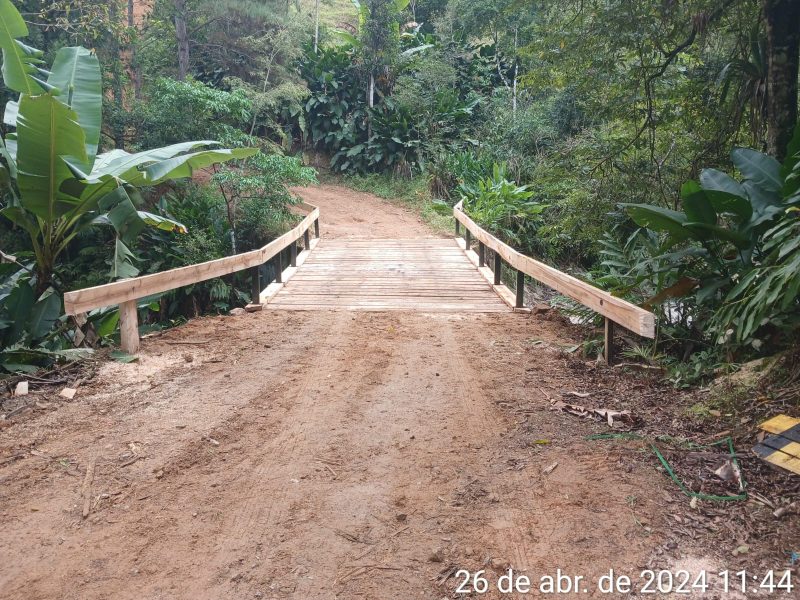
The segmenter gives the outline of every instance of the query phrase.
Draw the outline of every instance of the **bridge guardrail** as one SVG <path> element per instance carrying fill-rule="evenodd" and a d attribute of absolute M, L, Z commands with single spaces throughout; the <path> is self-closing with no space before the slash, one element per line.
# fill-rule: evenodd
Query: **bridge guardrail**
<path fill-rule="evenodd" d="M 598 288 L 525 255 L 515 250 L 476 224 L 463 210 L 463 202 L 459 202 L 453 209 L 453 215 L 456 220 L 456 236 L 460 237 L 460 227 L 464 227 L 463 249 L 470 253 L 473 236 L 478 242 L 478 267 L 484 267 L 486 247 L 494 251 L 493 282 L 495 286 L 501 286 L 502 260 L 517 272 L 515 307 L 520 308 L 524 306 L 524 276 L 529 276 L 602 315 L 605 320 L 605 358 L 608 363 L 613 361 L 614 349 L 613 338 L 615 325 L 619 325 L 641 336 L 653 339 L 655 335 L 655 318 L 654 314 Z"/>
<path fill-rule="evenodd" d="M 137 300 L 149 296 L 247 269 L 252 269 L 252 303 L 260 303 L 261 289 L 259 267 L 270 260 L 275 260 L 275 283 L 281 283 L 283 270 L 282 253 L 286 248 L 290 248 L 290 265 L 295 268 L 297 261 L 297 241 L 303 237 L 305 251 L 310 251 L 316 244 L 310 238 L 310 230 L 313 225 L 315 238 L 319 238 L 319 208 L 306 203 L 300 203 L 296 207 L 307 213 L 302 221 L 292 229 L 259 249 L 223 258 L 143 276 L 116 281 L 111 283 L 68 292 L 64 295 L 65 314 L 76 315 L 95 309 L 119 304 L 120 317 L 121 349 L 131 354 L 138 352 L 139 346 Z"/>

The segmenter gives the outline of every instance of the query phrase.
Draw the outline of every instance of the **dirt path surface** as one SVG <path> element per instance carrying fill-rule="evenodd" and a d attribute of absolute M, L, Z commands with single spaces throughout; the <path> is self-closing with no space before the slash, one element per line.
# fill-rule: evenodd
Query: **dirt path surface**
<path fill-rule="evenodd" d="M 320 220 L 322 239 L 360 238 L 367 237 L 386 239 L 395 238 L 420 238 L 441 237 L 431 231 L 417 215 L 394 204 L 367 193 L 355 191 L 339 185 L 326 185 L 308 188 L 295 188 L 291 190 L 306 201 L 320 208 L 322 216 Z"/>
<path fill-rule="evenodd" d="M 71 402 L 45 390 L 35 411 L 0 432 L 0 597 L 7 599 L 120 599 L 205 598 L 382 599 L 459 597 L 457 569 L 485 570 L 492 589 L 474 597 L 499 598 L 494 582 L 510 567 L 534 579 L 557 570 L 591 579 L 612 569 L 637 573 L 651 564 L 670 565 L 677 556 L 663 507 L 679 500 L 672 485 L 648 463 L 610 443 L 585 442 L 584 434 L 608 429 L 549 409 L 548 399 L 570 392 L 590 392 L 595 403 L 623 409 L 629 395 L 642 385 L 563 351 L 575 342 L 563 320 L 553 315 L 306 312 L 267 311 L 235 317 L 205 317 L 144 342 L 139 363 L 105 363 Z M 303 191 L 307 200 L 321 207 L 323 236 L 430 236 L 416 217 L 371 196 L 329 186 Z M 589 592 L 556 597 L 601 597 L 588 585 Z"/>

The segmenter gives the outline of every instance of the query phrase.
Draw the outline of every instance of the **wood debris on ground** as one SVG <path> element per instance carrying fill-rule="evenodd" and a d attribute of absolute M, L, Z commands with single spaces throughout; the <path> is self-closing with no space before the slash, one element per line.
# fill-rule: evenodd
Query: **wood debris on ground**
<path fill-rule="evenodd" d="M 58 395 L 67 399 L 73 399 L 78 389 L 70 387 L 65 387 Z"/>
<path fill-rule="evenodd" d="M 603 408 L 598 408 L 568 403 L 558 400 L 550 400 L 550 406 L 552 410 L 566 412 L 581 417 L 587 417 L 606 421 L 610 427 L 615 427 L 615 420 L 627 423 L 633 423 L 633 418 L 630 411 L 625 410 L 621 411 Z"/>

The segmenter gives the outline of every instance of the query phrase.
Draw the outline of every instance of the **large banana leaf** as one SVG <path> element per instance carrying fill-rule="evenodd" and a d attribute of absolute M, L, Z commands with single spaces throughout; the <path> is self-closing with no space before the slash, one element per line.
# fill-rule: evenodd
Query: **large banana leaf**
<path fill-rule="evenodd" d="M 144 228 L 149 225 L 163 230 L 172 231 L 186 232 L 186 228 L 178 222 L 155 215 L 137 210 L 124 187 L 119 187 L 102 198 L 99 203 L 99 209 L 105 212 L 103 220 L 113 226 L 117 233 L 114 257 L 112 264 L 112 277 L 117 278 L 134 277 L 138 274 L 138 270 L 134 263 L 136 257 L 127 246 L 133 243 Z"/>
<path fill-rule="evenodd" d="M 48 83 L 60 90 L 59 100 L 65 103 L 77 114 L 78 122 L 84 130 L 87 160 L 86 170 L 91 170 L 97 151 L 100 139 L 102 104 L 102 87 L 100 66 L 97 57 L 87 49 L 80 47 L 67 47 L 59 49 L 55 57 Z"/>
<path fill-rule="evenodd" d="M 741 172 L 745 179 L 751 181 L 757 186 L 766 190 L 777 193 L 781 191 L 783 186 L 783 181 L 781 177 L 781 166 L 774 158 L 751 149 L 743 148 L 735 148 L 731 153 L 732 160 L 737 169 Z"/>
<path fill-rule="evenodd" d="M 704 169 L 700 176 L 700 183 L 706 195 L 716 211 L 720 214 L 726 213 L 738 216 L 741 222 L 746 222 L 750 220 L 753 211 L 750 203 L 746 197 L 746 193 L 741 184 L 725 173 L 714 169 Z"/>
<path fill-rule="evenodd" d="M 43 64 L 42 52 L 19 42 L 18 39 L 28 36 L 28 29 L 21 15 L 10 0 L 0 0 L 0 47 L 3 55 L 2 76 L 7 87 L 17 92 L 32 95 L 40 94 L 53 88 L 41 78 L 46 72 L 38 66 Z"/>
<path fill-rule="evenodd" d="M 117 150 L 98 156 L 92 173 L 88 175 L 81 171 L 80 165 L 70 159 L 66 159 L 76 179 L 66 181 L 61 190 L 73 196 L 79 196 L 83 200 L 92 199 L 96 201 L 103 193 L 108 191 L 109 183 L 119 179 L 134 187 L 153 185 L 165 180 L 191 176 L 194 170 L 230 160 L 246 158 L 258 153 L 258 148 L 242 148 L 227 150 L 209 150 L 186 154 L 182 153 L 195 148 L 219 144 L 213 141 L 197 141 L 183 143 L 133 154 Z"/>
<path fill-rule="evenodd" d="M 139 269 L 132 263 L 137 260 L 135 256 L 125 244 L 118 238 L 116 239 L 114 256 L 112 264 L 111 278 L 116 279 L 129 278 L 136 277 L 139 273 Z"/>
<path fill-rule="evenodd" d="M 21 96 L 17 132 L 18 143 L 17 154 L 18 186 L 21 193 L 21 205 L 46 222 L 52 222 L 73 209 L 78 200 L 61 191 L 61 184 L 74 176 L 62 157 L 71 156 L 73 161 L 85 165 L 87 161 L 84 131 L 78 123 L 76 113 L 48 93 L 38 96 Z"/>
<path fill-rule="evenodd" d="M 130 183 L 137 185 L 153 185 L 168 179 L 190 178 L 195 170 L 231 160 L 248 158 L 258 153 L 260 149 L 254 148 L 236 148 L 234 149 L 210 150 L 178 156 L 149 165 L 140 172 L 144 179 L 134 178 Z"/>
<path fill-rule="evenodd" d="M 10 329 L 6 331 L 2 343 L 3 347 L 8 346 L 17 342 L 24 336 L 26 323 L 27 324 L 31 309 L 35 301 L 35 297 L 34 290 L 27 281 L 23 281 L 13 289 L 6 300 L 9 315 L 12 321 Z"/>
<path fill-rule="evenodd" d="M 120 149 L 116 149 L 98 156 L 91 172 L 87 173 L 81 170 L 79 165 L 70 163 L 76 176 L 91 184 L 98 183 L 103 176 L 112 176 L 126 181 L 134 177 L 140 166 L 172 158 L 181 154 L 202 147 L 218 145 L 220 143 L 212 140 L 202 140 L 175 144 L 156 149 L 148 150 L 132 154 Z"/>
<path fill-rule="evenodd" d="M 717 220 L 717 213 L 705 193 L 696 182 L 692 181 L 685 182 L 681 189 L 682 201 L 683 207 L 688 221 L 711 224 L 716 224 Z"/>
<path fill-rule="evenodd" d="M 47 335 L 53 328 L 55 324 L 59 319 L 62 307 L 62 303 L 61 296 L 50 287 L 38 300 L 31 311 L 26 328 L 28 340 L 35 341 Z"/>
<path fill-rule="evenodd" d="M 117 232 L 120 239 L 127 244 L 134 242 L 142 230 L 148 225 L 166 231 L 187 232 L 186 227 L 175 221 L 146 212 L 137 210 L 127 191 L 124 187 L 118 187 L 100 200 L 99 205 L 100 210 L 104 211 L 107 219 Z"/>
<path fill-rule="evenodd" d="M 628 213 L 637 225 L 656 231 L 661 231 L 668 232 L 673 243 L 685 240 L 691 237 L 691 231 L 685 228 L 684 224 L 688 221 L 684 213 L 664 208 L 646 204 L 622 204 L 626 209 Z"/>

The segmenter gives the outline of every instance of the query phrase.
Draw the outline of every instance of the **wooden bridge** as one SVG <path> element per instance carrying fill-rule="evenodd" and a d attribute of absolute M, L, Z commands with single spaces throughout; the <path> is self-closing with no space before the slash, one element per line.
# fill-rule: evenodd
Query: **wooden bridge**
<path fill-rule="evenodd" d="M 495 312 L 509 310 L 453 240 L 424 238 L 403 240 L 371 239 L 347 239 L 323 240 L 290 281 L 269 300 L 267 308 L 290 310 L 338 309 L 361 310 L 414 310 L 430 312 Z"/>
<path fill-rule="evenodd" d="M 320 240 L 319 231 L 320 210 L 316 207 L 302 202 L 298 207 L 304 214 L 302 221 L 290 231 L 258 250 L 199 264 L 66 293 L 64 298 L 66 315 L 78 315 L 101 307 L 120 305 L 121 349 L 134 355 L 139 350 L 138 301 L 170 290 L 249 269 L 252 285 L 252 308 L 275 310 L 398 310 L 432 312 L 474 312 L 527 311 L 524 297 L 526 277 L 531 277 L 602 315 L 605 319 L 606 361 L 612 360 L 615 323 L 643 337 L 655 337 L 654 314 L 516 251 L 481 228 L 465 214 L 460 203 L 454 207 L 456 239 L 342 239 Z M 262 289 L 262 275 L 272 273 L 272 281 Z M 514 281 L 513 290 L 504 284 L 508 276 Z"/>

